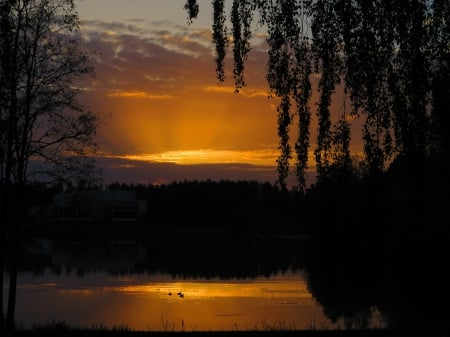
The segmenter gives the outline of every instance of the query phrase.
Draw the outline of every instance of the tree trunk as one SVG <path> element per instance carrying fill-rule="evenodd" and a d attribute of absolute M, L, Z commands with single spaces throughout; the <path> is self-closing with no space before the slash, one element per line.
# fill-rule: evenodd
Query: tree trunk
<path fill-rule="evenodd" d="M 3 293 L 4 275 L 4 271 L 5 261 L 4 257 L 5 251 L 5 244 L 6 242 L 4 234 L 4 222 L 6 221 L 0 221 L 1 222 L 0 227 L 0 320 L 1 318 L 0 325 L 0 331 L 4 331 L 4 321 L 3 300 Z M 2 210 L 1 212 L 0 210 L 0 216 L 4 219 Z"/>
<path fill-rule="evenodd" d="M 7 237 L 7 230 L 11 221 L 9 208 L 10 204 L 10 187 L 8 184 L 2 183 L 0 189 L 1 187 L 1 192 L 0 219 L 3 219 L 0 222 L 0 301 L 1 305 L 0 310 L 1 318 L 0 327 L 0 331 L 3 331 L 5 328 L 5 318 L 6 318 L 3 306 L 4 302 L 3 290 L 4 286 L 4 278 L 6 267 L 6 256 L 7 248 L 9 248 Z"/>
<path fill-rule="evenodd" d="M 13 237 L 11 241 L 11 250 L 10 248 L 11 255 L 10 278 L 9 283 L 8 304 L 7 308 L 6 331 L 13 331 L 15 327 L 15 310 L 16 304 L 17 282 L 18 270 L 19 248 L 19 223 L 13 223 Z"/>
<path fill-rule="evenodd" d="M 13 331 L 15 327 L 15 313 L 16 301 L 17 285 L 18 263 L 18 248 L 16 244 L 12 249 L 9 286 L 8 303 L 7 309 L 6 330 L 9 331 Z"/>
<path fill-rule="evenodd" d="M 15 328 L 15 318 L 16 300 L 17 288 L 18 268 L 20 249 L 20 232 L 22 221 L 22 216 L 25 209 L 24 204 L 24 184 L 22 183 L 15 188 L 13 190 L 11 194 L 12 198 L 11 209 L 12 213 L 11 220 L 9 223 L 9 228 L 10 237 L 8 241 L 10 242 L 10 269 L 9 288 L 7 309 L 6 326 L 6 331 L 13 331 Z"/>

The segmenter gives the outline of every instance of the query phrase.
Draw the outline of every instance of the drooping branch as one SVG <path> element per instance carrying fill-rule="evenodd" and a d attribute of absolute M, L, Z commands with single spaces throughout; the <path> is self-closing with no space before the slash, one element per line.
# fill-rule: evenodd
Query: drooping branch
<path fill-rule="evenodd" d="M 291 150 L 291 146 L 288 147 L 290 127 L 293 120 L 292 116 L 296 115 L 298 119 L 298 138 L 295 144 L 295 172 L 299 189 L 304 190 L 306 183 L 305 173 L 307 169 L 311 113 L 310 109 L 311 85 L 310 79 L 311 71 L 311 50 L 308 36 L 304 26 L 309 8 L 306 2 L 300 1 L 281 1 L 272 4 L 271 8 L 265 7 L 264 20 L 268 27 L 269 58 L 267 68 L 267 78 L 269 86 L 274 95 L 280 98 L 279 113 L 283 112 L 284 118 L 278 118 L 278 126 L 280 142 L 280 156 L 278 162 L 279 181 L 282 186 L 289 173 L 290 160 L 293 154 L 286 152 Z M 285 109 L 291 109 L 293 101 L 296 103 L 296 111 L 289 111 Z"/>
<path fill-rule="evenodd" d="M 224 10 L 224 0 L 213 0 L 213 40 L 216 50 L 216 76 L 220 82 L 225 82 L 224 60 L 226 55 L 226 50 L 228 43 L 227 29 L 225 24 L 226 18 Z"/>
<path fill-rule="evenodd" d="M 400 147 L 401 154 L 412 159 L 426 156 L 428 139 L 427 110 L 429 86 L 429 70 L 427 50 L 428 37 L 424 25 L 426 21 L 426 0 L 416 0 L 414 1 L 397 1 L 392 11 L 395 16 L 394 27 L 396 41 L 398 46 L 393 63 L 393 69 L 390 80 L 390 93 L 393 99 L 392 109 L 394 117 L 395 134 L 396 140 Z"/>
<path fill-rule="evenodd" d="M 440 147 L 450 147 L 442 125 L 448 120 L 443 112 L 447 85 L 444 74 L 448 73 L 449 1 L 403 0 L 394 2 L 377 0 L 365 1 L 325 0 L 249 0 L 241 1 L 233 0 L 231 14 L 234 64 L 233 71 L 236 92 L 245 85 L 244 70 L 250 46 L 252 18 L 259 13 L 259 22 L 267 27 L 268 57 L 266 78 L 272 95 L 280 100 L 278 123 L 280 156 L 278 162 L 279 180 L 285 180 L 291 163 L 287 158 L 286 151 L 292 122 L 298 117 L 298 138 L 295 144 L 295 167 L 299 188 L 305 187 L 311 120 L 311 76 L 313 67 L 318 79 L 317 130 L 317 144 L 314 153 L 319 181 L 328 177 L 332 167 L 350 168 L 351 120 L 363 118 L 362 135 L 365 162 L 371 174 L 382 172 L 391 161 L 400 154 L 423 157 L 437 146 L 433 137 L 440 137 Z M 224 1 L 215 0 L 214 9 L 213 40 L 216 46 L 217 77 L 224 81 L 223 61 L 225 57 L 226 37 L 223 9 Z M 333 111 L 332 101 L 338 97 L 336 88 L 348 94 L 350 111 Z M 187 1 L 185 6 L 191 18 L 198 14 L 197 1 Z M 430 104 L 440 104 L 441 108 L 430 108 Z"/>
<path fill-rule="evenodd" d="M 251 48 L 250 49 L 251 29 L 251 24 L 253 16 L 252 9 L 253 11 L 252 0 L 234 0 L 231 13 L 231 17 L 233 37 L 233 47 L 234 65 L 233 74 L 235 82 L 235 88 L 237 92 L 243 87 L 245 86 L 244 73 L 244 66 Z"/>
<path fill-rule="evenodd" d="M 310 41 L 307 30 L 305 27 L 310 7 L 306 2 L 301 2 L 299 9 L 299 40 L 297 44 L 294 43 L 296 61 L 294 74 L 298 75 L 295 81 L 296 85 L 293 95 L 297 104 L 298 126 L 298 138 L 295 145 L 296 161 L 295 173 L 297 178 L 298 187 L 300 191 L 304 191 L 306 187 L 306 172 L 308 168 L 308 162 L 310 142 L 310 135 L 311 115 L 310 100 L 312 92 L 311 79 L 312 68 L 311 59 L 312 58 Z"/>
<path fill-rule="evenodd" d="M 286 190 L 287 187 L 286 182 L 289 172 L 289 162 L 292 157 L 292 152 L 289 140 L 289 128 L 291 124 L 290 101 L 289 96 L 284 96 L 281 100 L 281 102 L 278 108 L 278 135 L 280 139 L 279 149 L 280 153 L 279 157 L 277 161 L 278 183 L 283 190 Z"/>
<path fill-rule="evenodd" d="M 448 173 L 449 171 L 447 158 L 450 158 L 450 114 L 447 112 L 450 105 L 450 85 L 449 83 L 450 75 L 450 4 L 447 0 L 434 0 L 432 8 L 432 18 L 429 32 L 431 37 L 429 40 L 429 54 L 431 59 L 430 68 L 431 68 L 432 102 L 433 107 L 431 113 L 432 126 L 435 136 L 433 142 L 435 145 L 435 151 L 445 164 L 443 167 L 443 171 Z"/>
<path fill-rule="evenodd" d="M 312 25 L 314 56 L 315 60 L 316 72 L 320 74 L 320 79 L 318 84 L 320 95 L 317 112 L 318 122 L 317 146 L 315 150 L 315 156 L 317 168 L 317 177 L 319 182 L 327 177 L 331 162 L 331 157 L 332 143 L 330 110 L 331 98 L 335 90 L 336 86 L 340 81 L 340 69 L 341 65 L 339 55 L 340 35 L 334 0 L 320 0 L 315 3 L 313 10 L 314 15 Z"/>
<path fill-rule="evenodd" d="M 187 0 L 184 6 L 184 9 L 187 11 L 188 15 L 188 23 L 192 23 L 195 18 L 197 18 L 199 11 L 199 7 L 196 0 Z"/>

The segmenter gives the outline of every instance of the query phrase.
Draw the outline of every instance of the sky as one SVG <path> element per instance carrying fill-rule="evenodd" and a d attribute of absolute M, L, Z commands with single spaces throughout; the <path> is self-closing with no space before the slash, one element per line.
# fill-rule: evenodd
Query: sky
<path fill-rule="evenodd" d="M 81 22 L 80 32 L 86 48 L 96 56 L 95 77 L 86 79 L 80 100 L 99 116 L 102 122 L 98 132 L 98 139 L 100 147 L 98 164 L 104 171 L 104 183 L 116 182 L 156 184 L 187 180 L 256 180 L 274 183 L 276 179 L 276 160 L 278 156 L 278 146 L 276 100 L 268 98 L 269 91 L 265 77 L 267 57 L 264 29 L 259 27 L 254 31 L 251 51 L 246 66 L 245 74 L 247 85 L 239 94 L 235 93 L 232 72 L 231 48 L 226 61 L 226 81 L 220 84 L 215 75 L 214 48 L 211 35 L 212 8 L 210 0 L 200 0 L 199 18 L 189 25 L 182 0 L 77 0 L 77 8 Z"/>

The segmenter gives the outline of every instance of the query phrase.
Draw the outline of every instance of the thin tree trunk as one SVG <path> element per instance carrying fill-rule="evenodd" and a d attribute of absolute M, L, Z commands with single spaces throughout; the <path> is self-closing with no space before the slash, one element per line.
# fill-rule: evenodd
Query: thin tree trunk
<path fill-rule="evenodd" d="M 0 269 L 0 320 L 1 318 L 0 325 L 0 331 L 3 331 L 5 327 L 4 322 L 3 299 L 3 290 L 4 280 L 5 258 L 5 246 L 6 242 L 5 237 L 5 219 L 3 210 L 1 210 L 0 213 Z M 4 205 L 3 200 L 1 200 L 2 205 Z"/>
<path fill-rule="evenodd" d="M 24 184 L 18 184 L 11 193 L 12 198 L 11 209 L 12 211 L 9 232 L 11 236 L 9 240 L 10 244 L 10 270 L 9 287 L 6 322 L 6 330 L 12 332 L 15 328 L 15 319 L 16 299 L 17 289 L 18 267 L 20 250 L 22 217 L 24 209 Z"/>
<path fill-rule="evenodd" d="M 13 242 L 11 249 L 11 256 L 10 279 L 9 284 L 8 303 L 7 310 L 6 331 L 13 331 L 15 327 L 15 317 L 16 297 L 17 289 L 18 259 L 18 255 L 19 251 L 18 246 L 19 241 L 16 237 L 12 242 Z"/>
<path fill-rule="evenodd" d="M 6 224 L 8 223 L 8 219 L 7 210 L 8 210 L 7 203 L 7 191 L 4 183 L 3 170 L 2 166 L 2 174 L 0 182 L 0 238 L 0 306 L 0 320 L 1 318 L 0 327 L 0 331 L 3 331 L 5 327 L 5 319 L 3 307 L 4 301 L 3 293 L 4 277 L 5 265 L 6 239 Z"/>

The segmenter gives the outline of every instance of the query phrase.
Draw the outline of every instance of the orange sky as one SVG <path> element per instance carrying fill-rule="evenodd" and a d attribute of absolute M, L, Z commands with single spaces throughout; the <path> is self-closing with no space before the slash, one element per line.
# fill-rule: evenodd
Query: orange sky
<path fill-rule="evenodd" d="M 87 48 L 97 54 L 96 76 L 85 83 L 82 101 L 101 117 L 104 122 L 98 132 L 101 154 L 110 160 L 103 159 L 107 181 L 127 180 L 147 183 L 189 179 L 218 179 L 222 173 L 224 179 L 252 179 L 248 172 L 240 174 L 235 165 L 232 175 L 214 170 L 231 164 L 251 164 L 254 179 L 274 182 L 276 178 L 275 168 L 278 149 L 276 101 L 267 98 L 268 89 L 265 77 L 267 61 L 264 32 L 261 27 L 254 35 L 253 48 L 247 63 L 246 76 L 248 86 L 238 94 L 234 93 L 231 59 L 226 62 L 227 80 L 221 85 L 215 77 L 214 48 L 211 41 L 211 1 L 201 0 L 199 20 L 188 26 L 183 7 L 184 1 L 102 0 L 78 1 L 78 8 L 82 22 L 81 32 Z M 177 172 L 176 176 L 158 176 L 155 172 L 148 172 L 156 164 L 170 163 Z M 194 169 L 186 170 L 186 165 L 223 164 L 218 166 L 211 165 L 196 176 Z M 267 167 L 272 167 L 272 175 L 268 175 Z M 112 159 L 121 159 L 120 164 Z M 316 133 L 312 130 L 313 140 Z"/>

